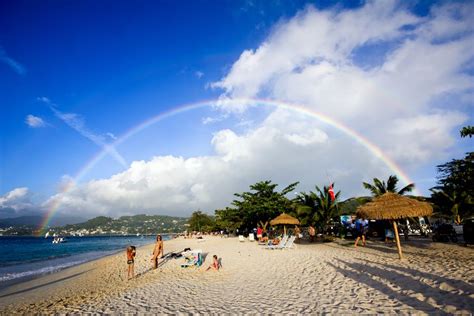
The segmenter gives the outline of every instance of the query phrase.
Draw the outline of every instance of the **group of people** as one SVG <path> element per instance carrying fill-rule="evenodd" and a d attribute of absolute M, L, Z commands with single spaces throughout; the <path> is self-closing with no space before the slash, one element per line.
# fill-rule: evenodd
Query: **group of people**
<path fill-rule="evenodd" d="M 275 245 L 279 243 L 279 238 L 277 237 L 273 238 L 269 238 L 268 235 L 260 225 L 259 224 L 255 230 L 254 228 L 254 232 L 256 231 L 257 240 L 258 242 L 263 244 L 264 243 L 266 244 L 271 242 L 272 245 Z M 308 229 L 308 233 L 310 240 L 310 242 L 314 242 L 316 234 L 316 229 L 311 224 Z M 298 242 L 303 236 L 301 229 L 296 225 L 295 224 L 294 233 Z"/>
<path fill-rule="evenodd" d="M 152 268 L 157 270 L 158 266 L 159 260 L 164 257 L 164 249 L 162 236 L 157 234 L 156 241 L 150 261 L 152 262 Z M 127 247 L 126 252 L 128 271 L 127 277 L 129 280 L 135 276 L 134 271 L 134 263 L 136 255 L 136 247 L 131 245 Z M 217 255 L 213 255 L 213 261 L 206 271 L 211 269 L 215 270 L 219 270 L 220 266 L 221 266 L 219 261 Z"/>
<path fill-rule="evenodd" d="M 155 269 L 158 267 L 158 263 L 160 258 L 163 258 L 164 250 L 162 237 L 161 235 L 157 235 L 156 240 L 151 259 L 150 259 L 152 263 L 152 268 Z M 134 246 L 128 246 L 126 250 L 127 263 L 128 267 L 128 272 L 127 276 L 129 280 L 130 279 L 134 277 L 134 262 L 136 255 L 136 247 Z"/>

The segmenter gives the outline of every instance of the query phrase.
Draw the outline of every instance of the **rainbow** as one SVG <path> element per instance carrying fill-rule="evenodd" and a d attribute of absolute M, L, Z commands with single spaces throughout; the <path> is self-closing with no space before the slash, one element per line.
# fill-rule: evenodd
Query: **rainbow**
<path fill-rule="evenodd" d="M 297 112 L 314 118 L 337 129 L 353 139 L 363 146 L 377 158 L 384 162 L 400 179 L 403 183 L 408 184 L 413 182 L 405 172 L 389 157 L 376 145 L 362 135 L 340 122 L 326 115 L 307 108 L 301 105 L 273 100 L 259 99 L 232 99 L 224 101 L 226 105 L 234 105 L 249 104 L 262 106 L 279 108 Z M 117 146 L 126 141 L 134 135 L 163 120 L 182 113 L 205 107 L 212 107 L 217 105 L 220 100 L 208 100 L 182 105 L 161 113 L 144 121 L 128 130 L 112 143 L 113 147 Z M 59 194 L 63 194 L 71 191 L 84 175 L 85 175 L 108 153 L 106 149 L 102 149 L 80 169 L 73 179 L 65 186 Z M 38 232 L 40 234 L 46 230 L 51 220 L 61 205 L 61 199 L 59 198 L 52 202 L 45 215 L 39 227 Z M 414 194 L 420 195 L 416 188 Z"/>

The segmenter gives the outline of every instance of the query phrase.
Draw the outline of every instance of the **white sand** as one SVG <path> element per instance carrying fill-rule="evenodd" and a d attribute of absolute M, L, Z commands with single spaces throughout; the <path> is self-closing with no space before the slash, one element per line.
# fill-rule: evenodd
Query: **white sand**
<path fill-rule="evenodd" d="M 186 247 L 202 249 L 208 256 L 202 268 L 181 268 L 182 259 L 174 259 L 164 262 L 159 269 L 151 271 L 149 261 L 152 246 L 139 248 L 135 268 L 140 275 L 132 281 L 125 281 L 125 255 L 121 254 L 105 258 L 13 287 L 0 293 L 0 312 L 6 314 L 32 312 L 55 313 L 73 312 L 142 313 L 301 313 L 329 312 L 333 314 L 376 313 L 456 313 L 472 314 L 474 310 L 474 249 L 456 245 L 416 241 L 404 246 L 405 260 L 399 261 L 395 246 L 386 246 L 380 242 L 369 242 L 367 247 L 354 249 L 350 240 L 323 244 L 302 244 L 291 250 L 266 250 L 254 243 L 248 242 L 241 243 L 235 238 L 208 237 L 204 243 L 196 240 L 180 239 L 165 242 L 165 252 L 182 250 Z M 222 258 L 223 268 L 219 271 L 204 271 L 211 261 L 213 253 Z"/>

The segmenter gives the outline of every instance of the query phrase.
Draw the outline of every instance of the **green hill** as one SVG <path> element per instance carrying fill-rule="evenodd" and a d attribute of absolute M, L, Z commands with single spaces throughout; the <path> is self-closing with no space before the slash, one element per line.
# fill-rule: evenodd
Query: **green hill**
<path fill-rule="evenodd" d="M 51 231 L 59 233 L 63 235 L 73 235 L 77 234 L 90 235 L 95 235 L 108 234 L 113 235 L 136 234 L 151 235 L 159 233 L 174 233 L 183 232 L 186 228 L 187 218 L 183 217 L 176 217 L 161 215 L 151 215 L 139 214 L 141 215 L 129 216 L 123 216 L 117 219 L 114 219 L 110 217 L 100 216 L 81 223 L 52 228 Z"/>

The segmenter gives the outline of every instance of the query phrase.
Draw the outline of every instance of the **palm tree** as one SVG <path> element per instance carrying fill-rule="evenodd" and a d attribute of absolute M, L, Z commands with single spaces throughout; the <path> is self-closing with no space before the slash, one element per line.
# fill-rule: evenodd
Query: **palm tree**
<path fill-rule="evenodd" d="M 403 195 L 406 193 L 411 192 L 415 187 L 414 183 L 410 183 L 398 191 L 397 184 L 399 180 L 396 175 L 391 175 L 385 184 L 385 181 L 381 181 L 377 178 L 373 179 L 374 184 L 363 182 L 363 187 L 371 191 L 372 195 L 376 197 L 388 192 L 399 193 L 397 194 Z"/>
<path fill-rule="evenodd" d="M 454 219 L 455 223 L 460 223 L 462 218 L 465 214 L 461 211 L 465 208 L 462 206 L 474 205 L 473 201 L 466 192 L 459 192 L 455 190 L 451 190 L 444 188 L 436 187 L 438 188 L 432 188 L 429 190 L 433 193 L 432 198 L 440 197 L 446 201 L 446 206 L 449 206 L 451 214 Z"/>
<path fill-rule="evenodd" d="M 324 231 L 332 218 L 337 215 L 338 208 L 337 203 L 340 194 L 339 190 L 335 195 L 335 200 L 332 201 L 329 194 L 329 187 L 323 187 L 323 191 L 317 186 L 315 186 L 316 190 L 315 192 L 310 191 L 309 193 L 301 192 L 296 199 L 297 205 L 296 209 L 297 215 L 300 219 L 303 225 L 311 225 L 316 224 L 320 231 Z"/>

